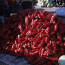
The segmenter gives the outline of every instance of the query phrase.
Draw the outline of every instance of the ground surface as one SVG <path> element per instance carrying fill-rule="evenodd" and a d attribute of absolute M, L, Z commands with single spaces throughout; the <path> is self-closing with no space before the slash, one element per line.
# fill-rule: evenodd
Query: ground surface
<path fill-rule="evenodd" d="M 17 57 L 6 54 L 0 54 L 0 65 L 28 65 L 27 61 L 23 58 L 16 59 L 16 58 Z M 34 9 L 43 10 L 47 11 L 51 13 L 55 13 L 56 9 L 58 9 L 58 7 L 47 8 L 43 7 L 41 8 L 37 6 L 33 7 Z M 63 22 L 65 22 L 65 17 L 59 17 L 62 18 Z"/>

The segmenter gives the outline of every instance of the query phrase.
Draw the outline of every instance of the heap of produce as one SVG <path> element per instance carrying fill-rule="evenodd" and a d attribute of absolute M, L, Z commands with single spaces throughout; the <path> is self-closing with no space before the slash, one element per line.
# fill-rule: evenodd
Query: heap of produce
<path fill-rule="evenodd" d="M 55 14 L 49 14 L 49 13 L 45 11 L 41 11 L 39 12 L 38 10 L 26 9 L 27 10 L 23 10 L 19 12 L 14 15 L 9 19 L 6 19 L 6 22 L 2 24 L 0 24 L 0 52 L 3 53 L 7 53 L 12 55 L 16 55 L 18 57 L 23 57 L 27 60 L 29 64 L 34 65 L 58 65 L 58 59 L 60 56 L 65 54 L 65 23 L 63 23 L 61 19 L 60 19 L 56 16 L 53 15 Z"/>

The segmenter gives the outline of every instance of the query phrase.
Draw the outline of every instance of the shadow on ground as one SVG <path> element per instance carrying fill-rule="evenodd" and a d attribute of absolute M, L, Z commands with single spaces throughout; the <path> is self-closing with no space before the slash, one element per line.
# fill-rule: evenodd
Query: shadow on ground
<path fill-rule="evenodd" d="M 10 65 L 5 63 L 1 61 L 0 61 L 0 65 Z"/>

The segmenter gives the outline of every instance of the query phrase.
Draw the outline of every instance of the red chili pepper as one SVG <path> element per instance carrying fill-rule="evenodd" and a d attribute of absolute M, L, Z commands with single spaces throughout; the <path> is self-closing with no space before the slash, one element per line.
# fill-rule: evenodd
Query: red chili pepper
<path fill-rule="evenodd" d="M 23 26 L 20 24 L 19 23 L 18 28 L 19 28 L 21 33 L 23 32 Z"/>
<path fill-rule="evenodd" d="M 34 52 L 30 52 L 30 55 L 33 55 L 38 53 L 40 51 L 36 51 Z"/>
<path fill-rule="evenodd" d="M 33 20 L 33 18 L 31 23 L 32 27 L 35 27 L 37 23 L 38 19 Z"/>
<path fill-rule="evenodd" d="M 46 37 L 45 40 L 46 43 L 50 42 L 49 41 L 49 37 Z"/>
<path fill-rule="evenodd" d="M 56 24 L 54 23 L 56 23 L 54 14 L 51 18 L 50 23 Z"/>
<path fill-rule="evenodd" d="M 29 23 L 29 19 L 26 15 L 25 20 L 26 29 L 28 27 Z"/>
<path fill-rule="evenodd" d="M 38 14 L 38 18 L 41 18 L 41 16 L 42 15 Z"/>
<path fill-rule="evenodd" d="M 47 27 L 45 31 L 47 35 L 48 34 L 50 33 L 50 27 Z"/>
<path fill-rule="evenodd" d="M 49 22 L 50 20 L 53 15 L 54 14 L 48 14 L 46 17 Z"/>
<path fill-rule="evenodd" d="M 29 35 L 28 37 L 27 35 L 25 39 L 22 43 L 22 44 L 26 43 L 28 40 Z M 27 45 L 28 44 L 26 44 L 26 45 Z"/>
<path fill-rule="evenodd" d="M 40 34 L 39 32 L 33 39 L 33 42 Z"/>
<path fill-rule="evenodd" d="M 61 53 L 64 54 L 64 48 L 61 48 Z"/>
<path fill-rule="evenodd" d="M 47 46 L 45 47 L 46 49 L 50 47 L 51 47 L 51 43 L 47 43 Z"/>
<path fill-rule="evenodd" d="M 53 51 L 54 54 L 57 50 L 56 47 L 56 42 L 54 41 L 52 41 L 52 45 L 54 50 Z"/>
<path fill-rule="evenodd" d="M 47 57 L 47 59 L 55 61 L 59 60 L 58 59 L 58 57 Z"/>
<path fill-rule="evenodd" d="M 21 36 L 25 36 L 24 35 L 28 30 L 31 26 L 30 24 L 22 33 Z"/>
<path fill-rule="evenodd" d="M 46 16 L 48 15 L 48 12 L 44 11 L 43 10 L 43 15 Z"/>
<path fill-rule="evenodd" d="M 44 52 L 44 48 L 41 48 L 39 52 L 39 57 L 41 58 L 42 57 Z"/>
<path fill-rule="evenodd" d="M 62 40 L 60 33 L 57 32 L 57 38 L 60 40 Z"/>
<path fill-rule="evenodd" d="M 56 33 L 53 31 L 52 30 L 51 35 L 54 35 Z"/>
<path fill-rule="evenodd" d="M 49 50 L 48 48 L 45 52 L 44 50 L 43 56 L 49 56 Z"/>
<path fill-rule="evenodd" d="M 58 25 L 56 23 L 54 26 L 54 31 L 57 31 L 58 27 Z"/>
<path fill-rule="evenodd" d="M 40 10 L 40 14 L 43 15 L 43 11 Z"/>
<path fill-rule="evenodd" d="M 32 64 L 32 65 L 36 65 L 40 60 L 41 62 L 41 58 L 39 56 L 39 58 L 35 60 Z"/>
<path fill-rule="evenodd" d="M 46 47 L 44 46 L 45 44 L 45 38 L 43 38 L 38 46 L 38 48 L 42 47 Z"/>
<path fill-rule="evenodd" d="M 43 27 L 47 27 L 51 25 L 49 22 L 45 22 L 43 25 L 45 26 Z"/>
<path fill-rule="evenodd" d="M 32 65 L 58 65 L 57 61 L 59 57 L 65 53 L 64 50 L 65 52 L 65 39 L 64 41 L 65 35 L 65 23 L 62 22 L 62 20 L 52 14 L 50 14 L 45 11 L 40 11 L 40 12 L 37 10 L 33 11 L 35 10 L 30 9 L 27 9 L 23 10 L 19 12 L 14 15 L 4 23 L 2 24 L 0 24 L 0 52 L 3 51 L 1 52 L 7 53 L 18 56 L 23 57 L 27 60 L 28 60 L 28 63 Z"/>

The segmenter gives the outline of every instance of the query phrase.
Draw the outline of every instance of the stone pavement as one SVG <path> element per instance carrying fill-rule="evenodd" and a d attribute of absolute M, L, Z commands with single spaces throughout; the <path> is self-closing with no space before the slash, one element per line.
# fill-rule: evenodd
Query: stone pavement
<path fill-rule="evenodd" d="M 58 7 L 46 7 L 34 6 L 33 9 L 43 10 L 51 13 L 55 13 L 56 9 L 60 8 Z"/>
<path fill-rule="evenodd" d="M 16 56 L 12 56 L 7 54 L 1 54 L 0 52 L 0 65 L 29 65 L 27 61 L 23 58 L 18 58 L 17 60 Z"/>

